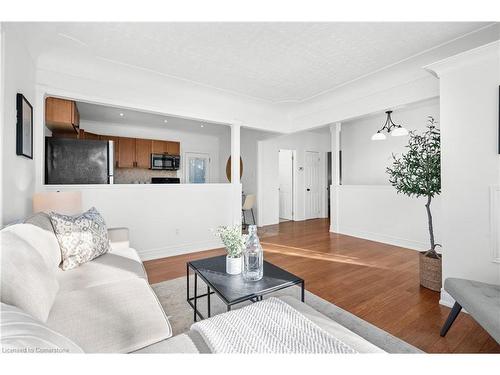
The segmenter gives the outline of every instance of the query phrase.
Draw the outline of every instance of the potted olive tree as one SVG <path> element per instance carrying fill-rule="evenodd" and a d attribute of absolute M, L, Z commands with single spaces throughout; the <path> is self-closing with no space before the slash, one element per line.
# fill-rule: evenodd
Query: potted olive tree
<path fill-rule="evenodd" d="M 411 197 L 425 197 L 430 241 L 430 249 L 420 253 L 420 285 L 439 292 L 442 283 L 441 256 L 435 249 L 440 245 L 435 242 L 431 204 L 432 199 L 441 192 L 440 135 L 440 131 L 434 118 L 429 117 L 426 131 L 422 134 L 410 133 L 407 147 L 408 151 L 399 157 L 393 155 L 393 165 L 386 170 L 390 177 L 389 181 L 396 189 L 397 193 L 401 193 Z"/>

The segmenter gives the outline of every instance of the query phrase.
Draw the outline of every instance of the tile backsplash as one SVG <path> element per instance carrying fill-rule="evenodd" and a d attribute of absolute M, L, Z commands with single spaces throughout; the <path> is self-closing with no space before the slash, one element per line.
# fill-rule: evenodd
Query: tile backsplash
<path fill-rule="evenodd" d="M 114 168 L 114 184 L 123 184 L 146 183 L 151 183 L 151 177 L 180 177 L 180 172 L 178 176 L 178 171 L 151 170 L 147 169 L 133 168 Z"/>

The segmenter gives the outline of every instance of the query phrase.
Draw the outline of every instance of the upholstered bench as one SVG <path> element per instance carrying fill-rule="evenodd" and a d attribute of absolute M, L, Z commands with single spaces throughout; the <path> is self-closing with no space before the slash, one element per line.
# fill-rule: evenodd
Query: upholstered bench
<path fill-rule="evenodd" d="M 445 336 L 447 332 L 463 307 L 469 313 L 496 341 L 500 343 L 500 285 L 496 285 L 463 279 L 455 278 L 446 278 L 444 288 L 456 301 L 446 321 L 441 330 L 441 336 Z"/>

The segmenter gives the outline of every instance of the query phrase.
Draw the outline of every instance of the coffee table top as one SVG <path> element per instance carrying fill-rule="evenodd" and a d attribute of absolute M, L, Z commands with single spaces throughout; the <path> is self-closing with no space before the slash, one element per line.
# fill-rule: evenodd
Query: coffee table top
<path fill-rule="evenodd" d="M 302 283 L 302 279 L 264 260 L 263 273 L 263 278 L 258 281 L 245 281 L 242 275 L 230 275 L 226 273 L 226 257 L 224 255 L 188 262 L 188 265 L 228 304 L 236 304 L 250 299 L 259 296 L 297 284 Z"/>

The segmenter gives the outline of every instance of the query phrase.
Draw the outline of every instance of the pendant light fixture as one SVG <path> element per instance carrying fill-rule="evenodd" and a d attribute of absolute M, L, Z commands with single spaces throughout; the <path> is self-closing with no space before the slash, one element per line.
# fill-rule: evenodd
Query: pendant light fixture
<path fill-rule="evenodd" d="M 374 134 L 371 138 L 371 140 L 377 141 L 386 139 L 386 135 L 384 134 L 384 130 L 389 134 L 393 136 L 403 136 L 408 135 L 408 130 L 400 125 L 395 124 L 392 120 L 391 115 L 392 111 L 386 111 L 387 117 L 386 121 L 383 127 Z"/>

